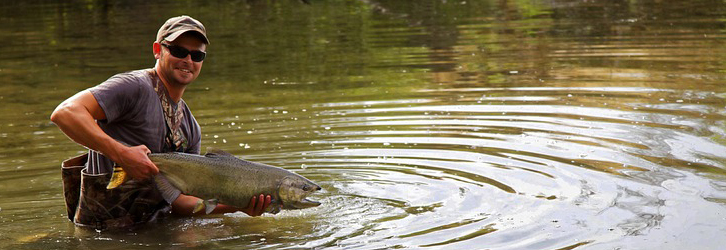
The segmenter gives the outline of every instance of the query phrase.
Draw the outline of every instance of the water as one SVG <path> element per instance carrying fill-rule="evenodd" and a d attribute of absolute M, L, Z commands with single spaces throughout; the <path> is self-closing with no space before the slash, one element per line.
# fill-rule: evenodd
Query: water
<path fill-rule="evenodd" d="M 0 5 L 0 147 L 0 248 L 27 249 L 128 248 L 274 249 L 298 248 L 337 249 L 718 249 L 726 243 L 726 112 L 725 57 L 726 4 L 721 1 L 443 1 L 315 1 L 309 6 L 293 0 L 261 1 L 181 1 L 67 2 L 27 1 Z M 212 43 L 200 77 L 183 96 L 203 127 L 203 147 L 217 147 L 246 159 L 280 166 L 308 177 L 325 189 L 312 198 L 324 202 L 320 207 L 253 218 L 240 214 L 170 219 L 133 231 L 97 232 L 76 228 L 66 219 L 59 170 L 60 161 L 84 150 L 68 139 L 49 120 L 50 113 L 62 100 L 119 72 L 154 66 L 150 46 L 156 31 L 166 18 L 187 13 L 205 23 Z"/>

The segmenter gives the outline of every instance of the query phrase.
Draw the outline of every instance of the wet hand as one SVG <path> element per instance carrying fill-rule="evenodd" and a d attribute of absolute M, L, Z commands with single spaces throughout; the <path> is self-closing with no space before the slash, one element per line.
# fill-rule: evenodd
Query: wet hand
<path fill-rule="evenodd" d="M 269 195 L 260 194 L 259 196 L 253 196 L 247 208 L 246 208 L 239 210 L 251 216 L 258 216 L 263 214 L 267 208 L 271 203 L 271 196 Z"/>
<path fill-rule="evenodd" d="M 149 178 L 159 173 L 159 171 L 155 164 L 150 160 L 148 156 L 151 152 L 145 145 L 138 145 L 140 146 L 125 147 L 119 152 L 116 158 L 112 160 L 122 167 L 127 174 L 136 179 L 144 179 Z"/>

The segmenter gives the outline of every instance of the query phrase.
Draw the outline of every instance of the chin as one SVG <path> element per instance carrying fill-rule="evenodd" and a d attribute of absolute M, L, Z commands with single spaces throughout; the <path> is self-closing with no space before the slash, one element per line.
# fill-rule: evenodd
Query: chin
<path fill-rule="evenodd" d="M 180 84 L 181 85 L 187 85 L 193 82 L 196 78 L 197 77 L 188 77 L 190 78 L 178 76 L 176 77 L 175 78 L 176 82 Z"/>

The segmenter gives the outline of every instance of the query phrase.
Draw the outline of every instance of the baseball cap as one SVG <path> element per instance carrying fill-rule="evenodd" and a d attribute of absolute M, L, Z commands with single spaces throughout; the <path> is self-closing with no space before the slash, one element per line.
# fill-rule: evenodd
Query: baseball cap
<path fill-rule="evenodd" d="M 178 38 L 181 34 L 192 31 L 198 33 L 205 44 L 209 44 L 209 41 L 206 35 L 206 30 L 202 23 L 195 19 L 185 15 L 174 17 L 167 20 L 161 27 L 158 31 L 157 35 L 156 42 L 160 42 L 164 40 L 171 42 Z"/>

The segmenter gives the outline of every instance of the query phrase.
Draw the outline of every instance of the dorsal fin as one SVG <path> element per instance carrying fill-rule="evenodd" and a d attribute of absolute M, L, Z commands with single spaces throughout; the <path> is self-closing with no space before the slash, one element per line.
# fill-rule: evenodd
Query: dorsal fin
<path fill-rule="evenodd" d="M 207 148 L 207 154 L 206 152 L 205 156 L 210 157 L 234 157 L 234 155 L 220 149 L 210 147 Z"/>

